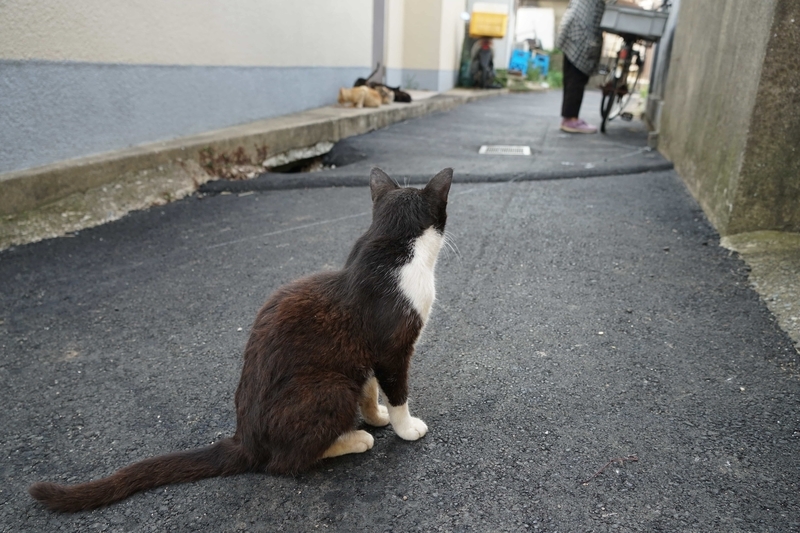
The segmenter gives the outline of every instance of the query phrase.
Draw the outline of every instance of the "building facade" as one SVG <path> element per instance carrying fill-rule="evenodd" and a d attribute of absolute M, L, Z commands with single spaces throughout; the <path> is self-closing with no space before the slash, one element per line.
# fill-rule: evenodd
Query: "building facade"
<path fill-rule="evenodd" d="M 38 0 L 10 0 L 0 3 L 0 175 L 56 162 L 194 134 L 335 103 L 339 87 L 352 86 L 356 78 L 367 76 L 379 60 L 385 65 L 387 82 L 411 88 L 443 91 L 454 86 L 457 76 L 466 0 L 180 0 L 169 1 L 79 0 L 68 2 L 42 2 Z"/>

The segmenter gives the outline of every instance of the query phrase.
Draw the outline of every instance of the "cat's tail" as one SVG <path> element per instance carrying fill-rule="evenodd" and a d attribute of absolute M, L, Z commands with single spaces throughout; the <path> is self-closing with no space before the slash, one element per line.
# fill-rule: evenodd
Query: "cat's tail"
<path fill-rule="evenodd" d="M 247 458 L 240 444 L 230 437 L 207 447 L 155 457 L 149 458 L 120 469 L 110 476 L 102 479 L 81 484 L 68 486 L 45 482 L 35 483 L 29 487 L 29 493 L 35 499 L 43 503 L 52 510 L 64 512 L 74 512 L 101 507 L 126 498 L 137 492 L 172 483 L 193 481 L 211 477 L 232 475 L 247 472 L 254 468 L 254 463 Z"/>

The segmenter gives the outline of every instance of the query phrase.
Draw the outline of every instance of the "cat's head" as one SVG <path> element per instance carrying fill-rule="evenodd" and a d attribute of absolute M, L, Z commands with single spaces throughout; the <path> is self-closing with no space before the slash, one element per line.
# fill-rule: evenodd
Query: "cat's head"
<path fill-rule="evenodd" d="M 373 167 L 370 177 L 370 186 L 373 203 L 373 226 L 389 234 L 400 236 L 418 236 L 430 227 L 440 234 L 444 234 L 447 215 L 446 211 L 448 196 L 453 176 L 453 169 L 447 168 L 435 175 L 423 189 L 401 187 L 381 169 Z"/>

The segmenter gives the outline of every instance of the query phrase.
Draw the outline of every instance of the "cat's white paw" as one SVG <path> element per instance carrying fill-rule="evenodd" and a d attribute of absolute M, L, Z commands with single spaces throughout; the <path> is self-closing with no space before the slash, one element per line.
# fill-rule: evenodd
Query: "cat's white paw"
<path fill-rule="evenodd" d="M 397 435 L 405 440 L 414 441 L 422 437 L 427 433 L 428 427 L 421 419 L 409 416 L 408 403 L 398 406 L 393 406 L 389 405 L 388 410 L 390 421 Z"/>
<path fill-rule="evenodd" d="M 428 429 L 427 425 L 420 419 L 415 417 L 409 417 L 400 424 L 393 425 L 396 434 L 404 440 L 413 441 L 417 440 L 422 437 L 427 433 Z"/>

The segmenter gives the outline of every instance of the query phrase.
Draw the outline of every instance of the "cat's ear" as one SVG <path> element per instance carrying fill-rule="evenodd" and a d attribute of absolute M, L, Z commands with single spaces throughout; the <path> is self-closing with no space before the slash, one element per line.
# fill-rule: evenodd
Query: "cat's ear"
<path fill-rule="evenodd" d="M 374 202 L 385 193 L 391 190 L 398 189 L 399 187 L 392 178 L 379 168 L 375 167 L 371 169 L 370 180 L 370 186 L 373 203 Z"/>
<path fill-rule="evenodd" d="M 445 168 L 434 176 L 425 187 L 424 191 L 434 195 L 438 199 L 446 204 L 453 176 L 453 168 Z"/>

